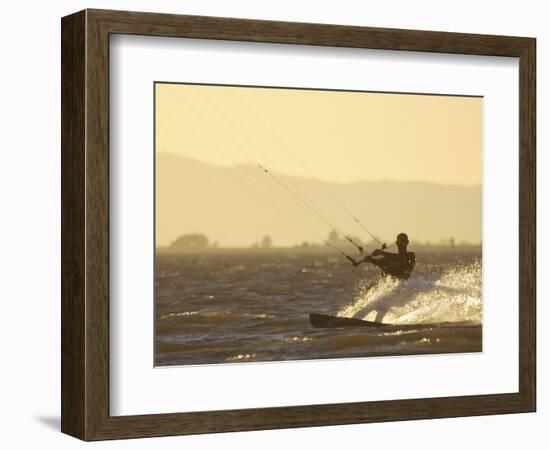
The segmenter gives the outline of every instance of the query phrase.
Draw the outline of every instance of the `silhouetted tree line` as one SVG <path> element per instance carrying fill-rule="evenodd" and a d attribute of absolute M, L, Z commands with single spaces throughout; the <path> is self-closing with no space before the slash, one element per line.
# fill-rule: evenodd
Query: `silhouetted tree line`
<path fill-rule="evenodd" d="M 176 251 L 201 250 L 218 247 L 218 242 L 211 243 L 206 235 L 199 233 L 192 233 L 180 236 L 171 244 L 169 248 Z M 449 247 L 454 248 L 458 246 L 473 246 L 481 244 L 471 244 L 464 242 L 456 243 L 452 236 L 450 239 L 441 241 L 436 243 L 413 241 L 410 247 Z M 349 245 L 347 240 L 339 235 L 338 231 L 332 230 L 327 237 L 327 241 L 332 245 L 338 248 Z M 271 236 L 265 235 L 261 240 L 252 244 L 249 248 L 256 249 L 268 249 L 273 247 L 273 240 Z M 323 247 L 322 243 L 306 242 L 295 246 L 295 248 L 316 248 Z M 353 240 L 361 245 L 365 246 L 366 251 L 369 247 L 376 248 L 378 245 L 374 242 L 364 243 L 358 238 L 354 236 Z"/>
<path fill-rule="evenodd" d="M 203 234 L 189 234 L 183 235 L 177 238 L 170 246 L 171 249 L 178 250 L 201 249 L 209 248 L 209 239 Z"/>

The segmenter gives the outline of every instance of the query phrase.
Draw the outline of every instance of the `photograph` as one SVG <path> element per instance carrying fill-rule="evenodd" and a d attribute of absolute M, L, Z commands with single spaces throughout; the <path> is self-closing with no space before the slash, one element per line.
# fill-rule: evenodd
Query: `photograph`
<path fill-rule="evenodd" d="M 483 158 L 483 96 L 341 90 L 321 88 L 198 84 L 158 80 L 154 85 L 155 237 L 155 290 L 154 294 L 155 366 L 171 366 L 481 352 L 483 313 L 482 210 Z"/>

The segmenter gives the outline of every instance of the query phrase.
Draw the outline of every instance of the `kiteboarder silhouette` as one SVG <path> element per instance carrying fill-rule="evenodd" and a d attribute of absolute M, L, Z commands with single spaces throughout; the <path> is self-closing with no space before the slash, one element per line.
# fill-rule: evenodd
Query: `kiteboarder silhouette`
<path fill-rule="evenodd" d="M 409 243 L 408 235 L 404 233 L 398 234 L 395 242 L 398 249 L 398 253 L 385 252 L 384 248 L 375 250 L 372 254 L 366 256 L 362 259 L 358 261 L 353 260 L 353 258 L 347 258 L 352 262 L 355 267 L 362 263 L 369 262 L 379 267 L 384 275 L 388 275 L 400 279 L 408 279 L 412 273 L 415 263 L 415 253 L 406 251 Z"/>

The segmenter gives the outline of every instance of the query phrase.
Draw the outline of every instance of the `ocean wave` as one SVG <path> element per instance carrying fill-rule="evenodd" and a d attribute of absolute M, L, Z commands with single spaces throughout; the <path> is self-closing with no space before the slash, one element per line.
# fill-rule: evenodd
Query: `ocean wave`
<path fill-rule="evenodd" d="M 253 361 L 257 358 L 257 354 L 253 353 L 251 354 L 247 353 L 245 354 L 239 354 L 232 356 L 226 358 L 225 361 L 228 362 L 238 362 L 249 361 Z"/>
<path fill-rule="evenodd" d="M 439 272 L 428 272 L 415 274 L 408 280 L 397 280 L 390 277 L 384 277 L 374 284 L 363 283 L 358 286 L 356 300 L 342 308 L 336 315 L 343 317 L 350 317 L 381 322 L 400 324 L 423 323 L 458 322 L 477 324 L 482 323 L 482 263 L 478 260 L 468 265 L 458 266 Z"/>
<path fill-rule="evenodd" d="M 227 318 L 233 318 L 237 319 L 242 318 L 255 318 L 259 319 L 274 318 L 275 316 L 263 313 L 255 313 L 237 312 L 225 310 L 221 311 L 197 310 L 199 311 L 188 311 L 174 312 L 170 313 L 160 316 L 160 319 L 169 319 L 193 316 L 201 316 L 207 318 L 215 319 L 218 318 L 222 319 Z"/>
<path fill-rule="evenodd" d="M 296 344 L 301 343 L 308 342 L 313 340 L 313 338 L 305 336 L 307 337 L 292 336 L 294 337 L 290 337 L 281 339 L 281 341 L 287 343 L 292 344 Z"/>

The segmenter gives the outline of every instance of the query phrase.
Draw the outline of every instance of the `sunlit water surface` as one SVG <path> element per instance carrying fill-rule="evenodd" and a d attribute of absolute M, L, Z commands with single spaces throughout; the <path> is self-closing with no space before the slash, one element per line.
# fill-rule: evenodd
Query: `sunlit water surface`
<path fill-rule="evenodd" d="M 380 277 L 377 267 L 363 265 L 354 271 L 344 258 L 329 254 L 272 251 L 261 253 L 246 252 L 173 255 L 157 255 L 155 289 L 155 365 L 177 365 L 234 362 L 291 360 L 433 353 L 476 352 L 482 350 L 482 274 L 480 253 L 419 253 L 414 273 L 409 280 L 401 281 Z M 309 322 L 309 313 L 329 314 L 396 324 L 434 324 L 430 327 L 381 329 L 359 328 L 313 329 Z"/>

